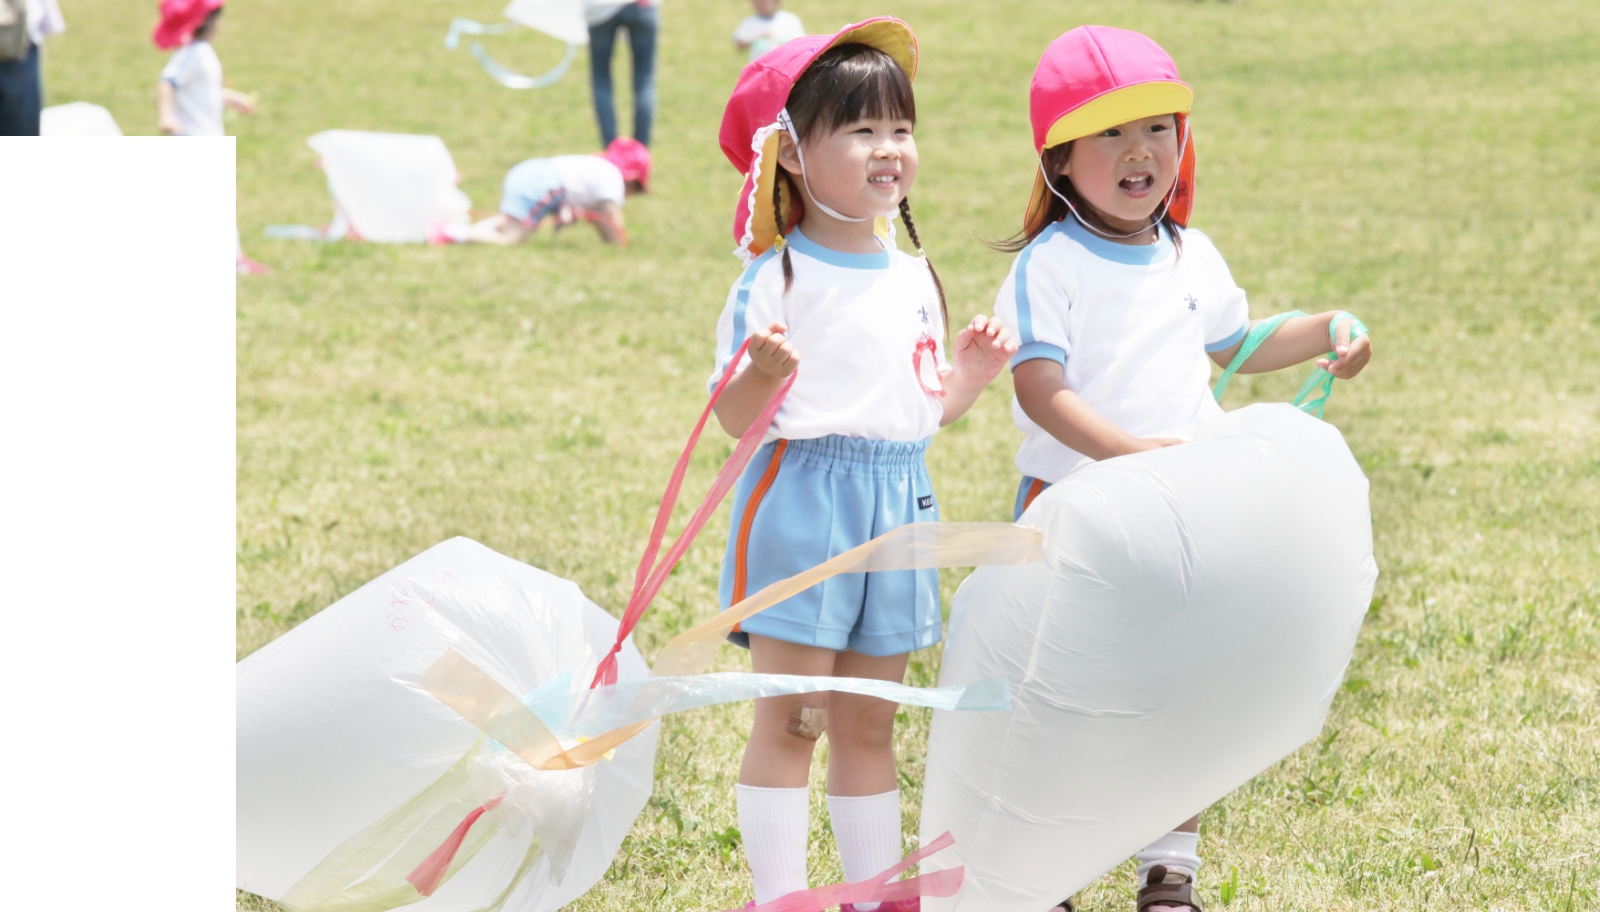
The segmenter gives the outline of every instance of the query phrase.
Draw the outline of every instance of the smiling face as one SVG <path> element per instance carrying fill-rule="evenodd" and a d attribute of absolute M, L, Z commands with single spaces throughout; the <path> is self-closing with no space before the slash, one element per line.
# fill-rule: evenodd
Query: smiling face
<path fill-rule="evenodd" d="M 791 138 L 785 135 L 780 138 L 779 160 L 804 194 L 806 185 L 821 202 L 845 215 L 857 218 L 868 218 L 891 213 L 908 193 L 918 168 L 918 157 L 913 132 L 914 124 L 908 119 L 886 117 L 860 119 L 819 135 L 803 144 L 805 180 L 801 180 L 801 163 Z M 807 222 L 816 217 L 831 218 L 814 206 L 807 206 L 804 218 Z"/>
<path fill-rule="evenodd" d="M 1069 177 L 1079 193 L 1111 229 L 1131 233 L 1149 225 L 1150 219 L 1166 197 L 1177 177 L 1180 139 L 1174 114 L 1149 117 L 1121 124 L 1098 134 L 1074 140 L 1070 154 L 1059 172 Z"/>

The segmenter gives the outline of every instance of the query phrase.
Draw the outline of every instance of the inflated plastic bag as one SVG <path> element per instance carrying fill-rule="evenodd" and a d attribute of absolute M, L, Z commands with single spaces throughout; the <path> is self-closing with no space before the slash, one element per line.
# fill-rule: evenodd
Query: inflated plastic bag
<path fill-rule="evenodd" d="M 940 683 L 945 686 L 1009 675 L 1014 708 L 1008 712 L 933 715 L 922 818 L 923 841 L 949 830 L 956 847 L 924 863 L 924 870 L 966 864 L 966 881 L 955 898 L 924 900 L 931 912 L 1043 912 L 1316 736 L 1341 682 L 1376 581 L 1366 480 L 1337 429 L 1286 405 L 1253 405 L 1200 425 L 1191 443 L 1082 466 L 1037 498 L 1022 519 L 1044 529 L 1043 562 L 978 568 L 961 586 L 954 600 Z"/>
<path fill-rule="evenodd" d="M 485 909 L 554 910 L 578 897 L 600 879 L 651 792 L 657 725 L 617 747 L 609 759 L 579 770 L 534 770 L 421 687 L 423 675 L 450 650 L 517 695 L 531 693 L 561 678 L 585 682 L 611 647 L 619 624 L 570 583 L 459 537 L 408 560 L 285 634 L 238 664 L 237 777 L 238 887 L 278 900 L 296 912 L 378 910 L 404 905 L 429 912 Z M 619 654 L 619 681 L 642 679 L 647 668 L 630 639 Z"/>
<path fill-rule="evenodd" d="M 40 136 L 122 136 L 123 134 L 113 116 L 106 108 L 91 103 L 79 101 L 45 108 L 40 113 Z"/>
<path fill-rule="evenodd" d="M 311 136 L 307 144 L 319 154 L 337 207 L 359 238 L 380 242 L 425 242 L 431 222 L 464 223 L 470 221 L 470 201 L 457 187 L 458 171 L 443 141 L 438 136 L 331 130 Z"/>

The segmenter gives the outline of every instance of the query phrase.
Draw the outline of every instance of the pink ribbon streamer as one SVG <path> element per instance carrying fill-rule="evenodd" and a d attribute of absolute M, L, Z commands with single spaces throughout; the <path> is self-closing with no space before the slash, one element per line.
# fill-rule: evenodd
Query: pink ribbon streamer
<path fill-rule="evenodd" d="M 921 896 L 950 897 L 958 891 L 964 879 L 964 865 L 900 881 L 890 881 L 925 858 L 954 844 L 954 837 L 947 831 L 928 845 L 912 853 L 900 862 L 877 875 L 859 882 L 832 885 L 793 892 L 767 903 L 728 912 L 819 912 L 846 903 L 892 902 Z"/>
<path fill-rule="evenodd" d="M 438 847 L 405 878 L 423 897 L 430 896 L 438 888 L 472 826 L 487 812 L 499 806 L 504 796 L 504 792 L 470 812 L 443 843 Z"/>
<path fill-rule="evenodd" d="M 741 437 L 738 444 L 719 472 L 711 488 L 683 531 L 658 566 L 655 561 L 688 469 L 689 460 L 718 399 L 732 379 L 749 345 L 748 338 L 730 360 L 692 432 L 671 476 L 637 572 L 633 592 L 620 623 L 614 644 L 599 664 L 590 688 L 615 684 L 617 679 L 617 657 L 627 636 L 631 633 L 668 576 L 731 488 L 756 451 L 798 375 L 797 371 L 792 373 Z"/>

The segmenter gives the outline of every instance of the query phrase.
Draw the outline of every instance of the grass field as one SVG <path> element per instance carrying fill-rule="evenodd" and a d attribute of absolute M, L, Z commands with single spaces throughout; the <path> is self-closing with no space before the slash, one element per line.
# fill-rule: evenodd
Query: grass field
<path fill-rule="evenodd" d="M 977 241 L 1013 232 L 1032 175 L 1025 93 L 1036 56 L 1055 34 L 1086 21 L 1140 29 L 1166 45 L 1195 89 L 1201 180 L 1195 223 L 1216 239 L 1259 317 L 1290 308 L 1354 310 L 1373 328 L 1377 358 L 1362 379 L 1339 387 L 1329 410 L 1371 478 L 1379 592 L 1323 736 L 1211 809 L 1203 819 L 1206 897 L 1248 910 L 1600 910 L 1600 165 L 1600 8 L 1592 0 L 1323 2 L 810 2 L 790 1 L 814 32 L 880 12 L 906 16 L 921 36 L 918 222 L 960 317 L 988 310 L 1009 262 Z M 499 0 L 243 0 L 230 6 L 218 48 L 232 86 L 259 93 L 260 113 L 228 121 L 238 138 L 239 216 L 247 250 L 277 272 L 240 281 L 238 299 L 238 654 L 242 657 L 389 567 L 449 536 L 462 535 L 576 581 L 598 604 L 619 611 L 670 463 L 703 400 L 715 319 L 737 268 L 728 231 L 738 179 L 715 147 L 720 110 L 741 63 L 727 36 L 746 8 L 733 0 L 668 0 L 663 14 L 655 192 L 628 204 L 631 250 L 606 250 L 582 230 L 507 251 L 264 241 L 264 224 L 325 221 L 331 208 L 305 137 L 335 127 L 438 133 L 450 147 L 478 209 L 493 209 L 504 170 L 525 157 L 592 149 L 597 142 L 580 71 L 545 92 L 505 91 L 440 41 L 451 16 L 495 19 Z M 656 793 L 606 878 L 574 909 L 735 909 L 749 898 L 731 791 L 751 711 L 739 705 L 672 718 L 663 728 Z M 47 104 L 86 99 L 108 106 L 128 133 L 154 133 L 153 84 L 164 59 L 147 44 L 156 4 L 79 0 L 67 6 L 70 31 L 47 45 Z M 1006 378 L 939 438 L 930 460 L 948 519 L 1007 520 L 1015 481 Z M 639 631 L 644 652 L 713 610 L 726 509 L 691 551 Z M 926 712 L 905 711 L 900 736 L 907 833 L 915 833 Z M 524 33 L 495 43 L 501 59 L 535 72 L 557 58 L 555 43 Z M 1302 373 L 1291 371 L 1236 383 L 1227 404 L 1288 398 Z M 1081 894 L 1088 911 L 1132 910 L 1127 865 Z M 839 879 L 821 814 L 813 842 L 813 882 Z M 702 491 L 729 442 L 709 434 L 690 487 Z M 938 649 L 914 656 L 912 683 L 936 679 Z M 273 907 L 240 893 L 241 908 Z M 747 661 L 730 647 L 724 668 Z"/>

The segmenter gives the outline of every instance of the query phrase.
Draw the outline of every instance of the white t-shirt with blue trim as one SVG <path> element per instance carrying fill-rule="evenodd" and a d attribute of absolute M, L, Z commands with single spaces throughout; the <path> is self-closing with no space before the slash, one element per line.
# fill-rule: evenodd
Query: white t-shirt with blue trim
<path fill-rule="evenodd" d="M 944 412 L 939 397 L 921 388 L 914 362 L 918 344 L 926 337 L 935 340 L 938 369 L 946 369 L 944 329 L 937 291 L 925 261 L 892 248 L 873 254 L 842 253 L 820 246 L 796 230 L 787 236 L 795 282 L 786 294 L 780 251 L 769 250 L 753 260 L 733 285 L 718 323 L 716 368 L 708 379 L 708 390 L 714 388 L 730 358 L 752 331 L 780 321 L 789 327 L 788 337 L 800 356 L 799 375 L 764 439 L 807 439 L 830 435 L 890 441 L 919 441 L 937 432 Z"/>
<path fill-rule="evenodd" d="M 1018 255 L 997 297 L 995 313 L 1017 333 L 1021 346 L 1010 364 L 1043 358 L 1063 365 L 1065 383 L 1099 414 L 1136 437 L 1159 436 L 1200 423 L 1221 413 L 1209 390 L 1212 363 L 1206 353 L 1223 350 L 1241 341 L 1249 328 L 1247 299 L 1210 239 L 1197 229 L 1183 230 L 1181 257 L 1164 229 L 1156 245 L 1123 245 L 1098 237 L 1071 218 L 1052 224 Z M 1015 459 L 1021 473 L 1054 484 L 1087 457 L 1067 447 L 1033 422 L 1013 400 L 1013 421 L 1027 436 Z"/>
<path fill-rule="evenodd" d="M 225 136 L 223 116 L 223 70 L 215 51 L 207 41 L 194 41 L 176 50 L 159 77 L 173 86 L 175 113 L 184 136 Z"/>

